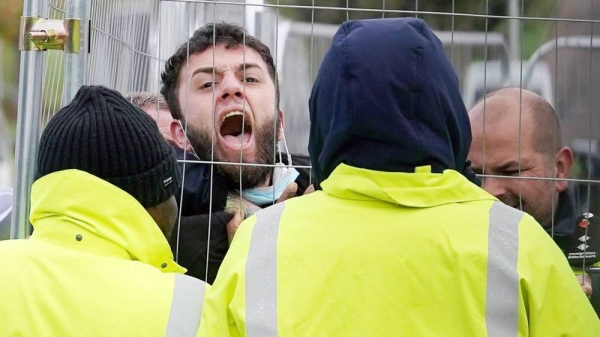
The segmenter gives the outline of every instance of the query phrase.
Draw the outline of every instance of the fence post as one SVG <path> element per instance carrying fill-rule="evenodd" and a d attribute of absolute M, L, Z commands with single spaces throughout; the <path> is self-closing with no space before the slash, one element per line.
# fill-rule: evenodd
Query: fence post
<path fill-rule="evenodd" d="M 11 222 L 10 239 L 25 238 L 29 228 L 28 216 L 30 205 L 30 192 L 36 168 L 37 150 L 40 134 L 43 74 L 43 52 L 35 50 L 21 51 L 20 58 L 17 128 L 15 150 L 15 168 L 13 210 L 11 216 Z M 23 5 L 23 16 L 36 17 L 46 17 L 48 8 L 47 2 L 43 0 L 24 0 Z"/>
<path fill-rule="evenodd" d="M 66 6 L 66 14 L 65 18 L 81 19 L 80 49 L 79 53 L 65 53 L 65 64 L 64 85 L 62 101 L 62 105 L 68 104 L 73 98 L 80 87 L 85 84 L 86 61 L 88 52 L 89 40 L 89 34 L 90 0 L 69 0 Z"/>

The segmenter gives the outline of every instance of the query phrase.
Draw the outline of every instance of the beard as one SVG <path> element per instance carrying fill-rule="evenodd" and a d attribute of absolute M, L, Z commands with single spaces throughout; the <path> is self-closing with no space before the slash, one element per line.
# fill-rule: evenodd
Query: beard
<path fill-rule="evenodd" d="M 273 166 L 261 166 L 218 164 L 217 167 L 218 172 L 234 181 L 237 185 L 241 184 L 243 189 L 255 188 L 263 184 L 269 177 L 273 170 Z M 254 163 L 259 164 L 273 165 L 275 162 L 275 152 L 276 148 L 274 135 L 276 131 L 273 127 L 273 118 L 259 127 L 253 128 L 253 133 L 255 138 L 256 154 L 256 159 Z M 188 137 L 190 144 L 196 153 L 200 160 L 206 161 L 229 162 L 220 148 L 215 144 L 213 157 L 211 130 L 206 130 L 199 128 L 188 127 Z M 249 163 L 246 158 L 242 155 L 242 163 Z"/>

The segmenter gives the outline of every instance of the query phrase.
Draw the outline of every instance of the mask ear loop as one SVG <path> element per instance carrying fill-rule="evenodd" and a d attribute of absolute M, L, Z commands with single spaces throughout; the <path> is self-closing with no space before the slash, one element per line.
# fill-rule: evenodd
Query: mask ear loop
<path fill-rule="evenodd" d="M 184 133 L 185 138 L 187 143 L 190 144 L 190 147 L 194 156 L 196 157 L 196 159 L 200 160 L 200 158 L 197 154 L 192 143 L 190 141 L 187 134 L 186 130 L 183 126 L 180 119 L 178 122 L 180 126 Z"/>
<path fill-rule="evenodd" d="M 283 144 L 285 148 L 286 154 L 287 154 L 288 164 L 287 166 L 292 166 L 292 158 L 288 147 L 283 129 L 283 128 L 281 125 L 280 132 L 281 130 Z M 280 162 L 282 162 L 282 157 L 281 150 L 282 149 L 278 148 L 279 152 Z"/>

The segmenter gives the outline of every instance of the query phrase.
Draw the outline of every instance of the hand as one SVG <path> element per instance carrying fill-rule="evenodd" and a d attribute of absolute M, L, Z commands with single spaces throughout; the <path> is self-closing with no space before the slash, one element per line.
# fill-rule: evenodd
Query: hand
<path fill-rule="evenodd" d="M 242 197 L 235 191 L 230 191 L 227 196 L 227 199 L 224 211 L 228 213 L 234 213 L 241 210 L 245 218 L 253 214 L 262 208 L 258 207 L 260 206 L 255 205 L 249 201 Z"/>
<path fill-rule="evenodd" d="M 588 298 L 591 298 L 592 294 L 592 287 L 590 283 L 584 282 L 582 285 L 582 289 Z"/>
<path fill-rule="evenodd" d="M 239 209 L 237 210 L 236 210 L 232 219 L 227 223 L 226 227 L 229 245 L 230 245 L 236 232 L 240 225 L 243 219 L 242 211 Z"/>
<path fill-rule="evenodd" d="M 585 275 L 578 275 L 577 278 L 582 288 L 582 289 L 588 298 L 588 299 L 591 298 L 593 289 L 592 290 L 591 281 L 591 277 L 587 274 L 583 274 Z"/>
<path fill-rule="evenodd" d="M 278 198 L 277 203 L 284 201 L 293 197 L 296 196 L 296 191 L 297 193 L 298 186 L 296 182 L 291 182 L 285 189 L 281 196 Z M 312 184 L 304 191 L 303 195 L 306 195 L 311 193 L 315 191 L 315 189 L 313 185 Z"/>

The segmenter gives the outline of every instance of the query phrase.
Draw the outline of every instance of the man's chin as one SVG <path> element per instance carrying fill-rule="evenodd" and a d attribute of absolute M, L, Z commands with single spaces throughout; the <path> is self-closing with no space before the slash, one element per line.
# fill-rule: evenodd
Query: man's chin
<path fill-rule="evenodd" d="M 272 168 L 270 166 L 256 165 L 247 165 L 225 164 L 218 165 L 218 169 L 222 174 L 231 179 L 234 183 L 239 184 L 241 183 L 243 189 L 258 187 L 264 183 L 268 178 Z"/>
<path fill-rule="evenodd" d="M 223 162 L 232 163 L 232 164 L 237 163 L 255 163 L 256 161 L 254 153 L 249 151 L 223 151 L 219 157 Z M 227 165 L 232 166 L 238 167 L 238 165 Z"/>
<path fill-rule="evenodd" d="M 525 204 L 524 203 L 522 208 L 519 203 L 510 203 L 502 202 L 505 204 L 515 209 L 522 211 L 526 213 L 530 214 L 532 213 L 528 212 L 527 208 Z"/>
<path fill-rule="evenodd" d="M 516 209 L 521 210 L 520 204 L 522 204 L 517 200 L 516 200 L 513 198 L 507 199 L 509 198 L 498 198 L 500 201 L 506 205 Z"/>

